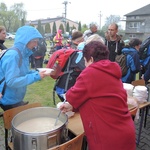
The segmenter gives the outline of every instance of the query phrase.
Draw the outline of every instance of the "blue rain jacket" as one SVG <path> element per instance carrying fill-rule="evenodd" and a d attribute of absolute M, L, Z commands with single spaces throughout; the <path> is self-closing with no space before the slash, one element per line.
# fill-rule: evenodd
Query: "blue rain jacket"
<path fill-rule="evenodd" d="M 129 68 L 126 75 L 122 77 L 122 82 L 126 83 L 130 83 L 135 80 L 136 74 L 137 73 L 140 71 L 140 62 L 139 55 L 137 50 L 133 48 L 123 48 L 122 50 L 122 54 L 123 53 L 127 54 L 127 65 Z"/>
<path fill-rule="evenodd" d="M 10 105 L 15 104 L 23 100 L 26 93 L 26 90 L 28 85 L 40 80 L 42 79 L 37 71 L 29 70 L 29 57 L 32 53 L 32 50 L 28 49 L 27 46 L 28 42 L 34 39 L 41 38 L 42 38 L 42 36 L 38 31 L 38 30 L 33 27 L 29 26 L 24 26 L 22 27 L 21 27 L 17 30 L 13 47 L 16 47 L 21 52 L 22 58 L 21 57 L 22 61 L 21 66 L 18 65 L 20 60 L 20 57 L 17 51 L 15 50 L 8 50 L 2 58 L 1 57 L 0 64 L 0 81 L 4 76 L 5 78 L 5 80 L 1 85 L 0 83 L 0 92 L 2 91 L 4 84 L 4 82 L 6 82 L 6 88 L 5 92 L 3 96 L 0 100 L 0 104 L 6 105 Z"/>

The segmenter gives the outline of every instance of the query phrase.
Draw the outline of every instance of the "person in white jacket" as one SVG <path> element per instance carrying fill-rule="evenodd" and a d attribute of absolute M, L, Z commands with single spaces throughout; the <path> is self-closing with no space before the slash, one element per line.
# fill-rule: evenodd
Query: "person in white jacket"
<path fill-rule="evenodd" d="M 90 26 L 90 28 L 83 33 L 83 36 L 85 43 L 88 38 L 89 37 L 94 34 L 97 33 L 97 25 L 95 23 L 91 23 Z"/>

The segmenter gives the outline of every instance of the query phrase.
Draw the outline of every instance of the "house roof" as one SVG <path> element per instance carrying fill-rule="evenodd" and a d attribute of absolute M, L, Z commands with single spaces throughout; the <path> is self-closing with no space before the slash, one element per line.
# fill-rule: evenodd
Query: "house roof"
<path fill-rule="evenodd" d="M 149 4 L 145 6 L 136 10 L 129 13 L 123 16 L 134 16 L 138 15 L 139 16 L 146 15 L 150 15 L 150 4 Z"/>
<path fill-rule="evenodd" d="M 63 17 L 58 17 L 54 18 L 40 19 L 31 21 L 27 21 L 26 25 L 27 24 L 31 24 L 30 23 L 34 24 L 38 24 L 38 20 L 40 20 L 42 24 L 44 24 L 54 22 L 60 20 L 62 20 L 62 22 L 65 18 Z M 74 23 L 78 24 L 78 23 L 73 21 L 66 18 L 66 19 L 67 20 L 70 21 L 74 22 Z"/>

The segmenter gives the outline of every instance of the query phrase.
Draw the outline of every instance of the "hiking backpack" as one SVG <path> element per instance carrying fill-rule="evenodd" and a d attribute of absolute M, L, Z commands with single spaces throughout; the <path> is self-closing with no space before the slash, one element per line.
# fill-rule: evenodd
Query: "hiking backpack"
<path fill-rule="evenodd" d="M 56 51 L 55 51 L 50 58 L 47 65 L 47 68 L 51 68 L 54 69 L 53 74 L 49 75 L 54 79 L 56 79 L 63 74 L 63 69 L 68 59 L 71 55 L 72 54 L 75 52 L 78 52 L 73 49 L 61 49 Z"/>
<path fill-rule="evenodd" d="M 143 41 L 141 45 L 139 50 L 140 60 L 144 60 L 145 59 L 149 56 L 150 56 L 150 37 L 149 37 Z"/>
<path fill-rule="evenodd" d="M 54 70 L 53 75 L 49 75 L 54 79 L 56 79 L 55 84 L 53 90 L 53 100 L 55 105 L 55 91 L 62 102 L 63 101 L 63 97 L 62 99 L 56 87 L 58 87 L 62 89 L 64 93 L 71 87 L 75 84 L 76 79 L 84 68 L 85 68 L 84 61 L 83 57 L 79 55 L 83 53 L 82 52 L 78 50 L 76 50 L 69 48 L 71 49 L 62 49 L 58 50 L 52 54 L 47 65 L 47 68 L 53 68 Z M 79 59 L 79 60 L 77 59 L 78 57 Z"/>
<path fill-rule="evenodd" d="M 117 55 L 115 59 L 115 62 L 117 62 L 121 68 L 122 73 L 122 77 L 126 75 L 128 70 L 127 63 L 127 55 L 123 53 L 121 55 Z"/>
<path fill-rule="evenodd" d="M 41 59 L 39 58 L 44 57 L 47 50 L 47 44 L 44 39 L 39 39 L 37 47 L 33 49 L 33 55 L 35 59 Z"/>
<path fill-rule="evenodd" d="M 142 73 L 143 73 L 147 70 L 148 66 L 150 63 L 150 37 L 149 37 L 143 41 L 140 47 L 139 52 L 139 56 L 142 67 L 143 65 L 142 69 Z"/>

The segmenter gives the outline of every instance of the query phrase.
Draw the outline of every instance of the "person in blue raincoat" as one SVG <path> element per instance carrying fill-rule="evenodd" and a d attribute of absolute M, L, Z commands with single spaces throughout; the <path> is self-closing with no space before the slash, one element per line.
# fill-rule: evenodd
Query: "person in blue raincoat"
<path fill-rule="evenodd" d="M 128 70 L 126 75 L 122 77 L 122 82 L 125 83 L 130 83 L 136 79 L 136 73 L 138 73 L 139 72 L 141 67 L 140 66 L 139 52 L 139 49 L 142 42 L 140 39 L 134 38 L 130 40 L 129 45 L 122 49 L 122 53 L 126 54 L 127 56 L 127 63 L 126 61 L 128 69 Z"/>
<path fill-rule="evenodd" d="M 4 77 L 4 81 L 0 84 L 0 94 L 4 88 L 5 86 L 5 91 L 0 97 L 0 105 L 1 107 L 4 111 L 18 106 L 26 104 L 28 102 L 23 102 L 24 97 L 26 93 L 27 86 L 35 82 L 39 81 L 47 75 L 43 73 L 46 71 L 40 72 L 33 70 L 29 70 L 29 56 L 33 53 L 32 49 L 37 46 L 38 42 L 38 40 L 43 37 L 42 36 L 37 29 L 31 26 L 22 26 L 17 30 L 13 47 L 8 50 L 1 59 L 0 62 L 0 79 L 1 81 Z M 18 65 L 20 61 L 21 61 L 21 65 Z"/>

